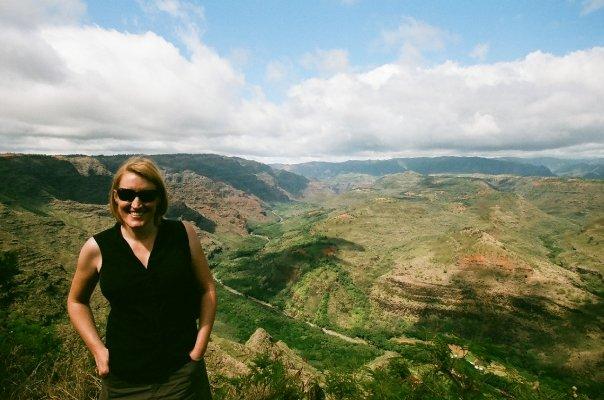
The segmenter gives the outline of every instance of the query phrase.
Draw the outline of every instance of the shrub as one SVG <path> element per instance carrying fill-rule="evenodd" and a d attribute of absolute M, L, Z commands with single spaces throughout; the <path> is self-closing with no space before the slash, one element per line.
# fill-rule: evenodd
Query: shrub
<path fill-rule="evenodd" d="M 271 359 L 267 354 L 256 356 L 253 362 L 251 373 L 240 377 L 232 378 L 221 378 L 215 389 L 215 398 L 220 399 L 261 400 L 294 400 L 301 399 L 305 397 L 303 384 L 300 378 L 289 373 L 284 366 L 281 361 Z"/>

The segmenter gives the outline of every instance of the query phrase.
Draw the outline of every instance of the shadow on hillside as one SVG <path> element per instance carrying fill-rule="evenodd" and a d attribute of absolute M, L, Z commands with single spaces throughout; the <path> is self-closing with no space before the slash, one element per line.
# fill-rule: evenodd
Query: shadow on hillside
<path fill-rule="evenodd" d="M 289 202 L 289 198 L 283 193 L 260 178 L 259 175 L 264 174 L 271 176 L 277 180 L 282 187 L 301 193 L 307 184 L 307 179 L 293 174 L 281 174 L 276 176 L 271 167 L 254 161 L 212 154 L 161 154 L 157 155 L 147 155 L 157 163 L 160 168 L 170 172 L 189 170 L 214 180 L 227 183 L 235 188 L 255 195 L 264 201 L 273 202 Z M 115 171 L 131 155 L 113 155 L 111 156 L 96 156 L 95 158 L 102 162 L 110 171 Z"/>
<path fill-rule="evenodd" d="M 19 271 L 16 252 L 10 251 L 0 251 L 0 305 L 4 308 L 8 306 L 12 301 L 14 297 L 14 290 L 16 285 L 15 278 Z"/>
<path fill-rule="evenodd" d="M 170 204 L 166 216 L 169 218 L 182 219 L 190 221 L 195 223 L 200 229 L 210 233 L 214 233 L 217 225 L 215 222 L 207 218 L 197 211 L 187 206 L 184 202 L 179 201 Z"/>
<path fill-rule="evenodd" d="M 496 296 L 488 293 L 487 288 L 476 285 L 471 286 L 463 282 L 459 282 L 451 287 L 461 291 L 463 300 L 451 310 L 443 311 L 428 307 L 419 312 L 420 319 L 414 326 L 414 333 L 420 337 L 429 337 L 437 333 L 452 334 L 470 342 L 470 346 L 480 354 L 486 354 L 531 371 L 537 375 L 545 374 L 567 379 L 571 376 L 579 376 L 593 382 L 593 368 L 600 371 L 604 366 L 604 360 L 600 360 L 597 365 L 584 365 L 572 370 L 565 365 L 574 350 L 583 345 L 590 332 L 602 332 L 599 320 L 604 313 L 604 304 L 601 297 L 594 303 L 585 303 L 575 308 L 570 308 L 543 297 L 535 295 L 525 296 Z"/>
<path fill-rule="evenodd" d="M 51 156 L 35 155 L 7 157 L 0 158 L 0 175 L 4 181 L 0 188 L 0 197 L 5 197 L 4 202 L 8 204 L 12 202 L 33 211 L 51 201 L 55 198 L 61 200 L 71 200 L 83 203 L 106 204 L 112 177 L 107 175 L 80 175 L 75 166 L 68 161 L 55 158 Z"/>
<path fill-rule="evenodd" d="M 356 243 L 341 238 L 322 236 L 317 236 L 297 245 L 279 251 L 266 253 L 258 252 L 254 256 L 238 259 L 223 272 L 222 277 L 225 283 L 236 288 L 246 294 L 263 300 L 268 301 L 285 289 L 293 282 L 300 280 L 304 275 L 320 267 L 330 263 L 347 264 L 337 254 L 341 250 L 365 251 L 364 247 Z"/>

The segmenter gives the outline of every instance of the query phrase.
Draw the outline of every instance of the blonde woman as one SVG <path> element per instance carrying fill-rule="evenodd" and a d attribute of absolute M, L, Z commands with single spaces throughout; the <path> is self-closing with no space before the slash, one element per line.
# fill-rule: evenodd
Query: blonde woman
<path fill-rule="evenodd" d="M 149 158 L 135 157 L 126 161 L 115 174 L 109 196 L 109 206 L 116 219 L 114 226 L 93 236 L 82 246 L 67 302 L 68 312 L 73 325 L 94 357 L 98 373 L 103 381 L 101 399 L 210 399 L 211 395 L 203 357 L 207 347 L 215 316 L 216 306 L 216 293 L 213 279 L 196 233 L 190 224 L 162 218 L 169 206 L 164 181 L 157 167 Z M 88 301 L 98 281 L 111 307 L 107 323 L 105 343 L 100 339 Z"/>

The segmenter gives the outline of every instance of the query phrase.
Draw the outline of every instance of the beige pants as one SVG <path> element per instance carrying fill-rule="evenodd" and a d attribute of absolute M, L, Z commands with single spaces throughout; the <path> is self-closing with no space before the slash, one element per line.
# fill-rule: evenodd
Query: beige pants
<path fill-rule="evenodd" d="M 100 400 L 120 399 L 127 400 L 207 400 L 211 400 L 211 394 L 206 370 L 204 361 L 203 359 L 197 362 L 191 361 L 171 374 L 165 382 L 152 384 L 134 384 L 120 379 L 111 375 L 103 379 L 102 389 L 101 393 Z"/>

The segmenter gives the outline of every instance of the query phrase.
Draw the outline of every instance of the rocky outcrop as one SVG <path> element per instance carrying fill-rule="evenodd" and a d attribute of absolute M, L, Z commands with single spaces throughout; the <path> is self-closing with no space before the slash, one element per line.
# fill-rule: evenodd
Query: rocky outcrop
<path fill-rule="evenodd" d="M 298 377 L 306 387 L 314 382 L 321 381 L 321 373 L 309 364 L 283 341 L 276 341 L 264 328 L 258 328 L 250 337 L 246 343 L 242 344 L 213 335 L 205 357 L 209 372 L 229 377 L 245 375 L 251 371 L 250 367 L 257 356 L 266 355 L 272 360 L 280 361 L 291 376 Z"/>
<path fill-rule="evenodd" d="M 281 341 L 276 341 L 262 328 L 258 328 L 250 337 L 246 343 L 246 347 L 256 354 L 268 354 L 271 359 L 280 360 L 287 369 L 292 375 L 299 375 L 305 386 L 312 382 L 317 381 L 321 374 L 293 350 L 289 348 L 285 342 Z"/>

